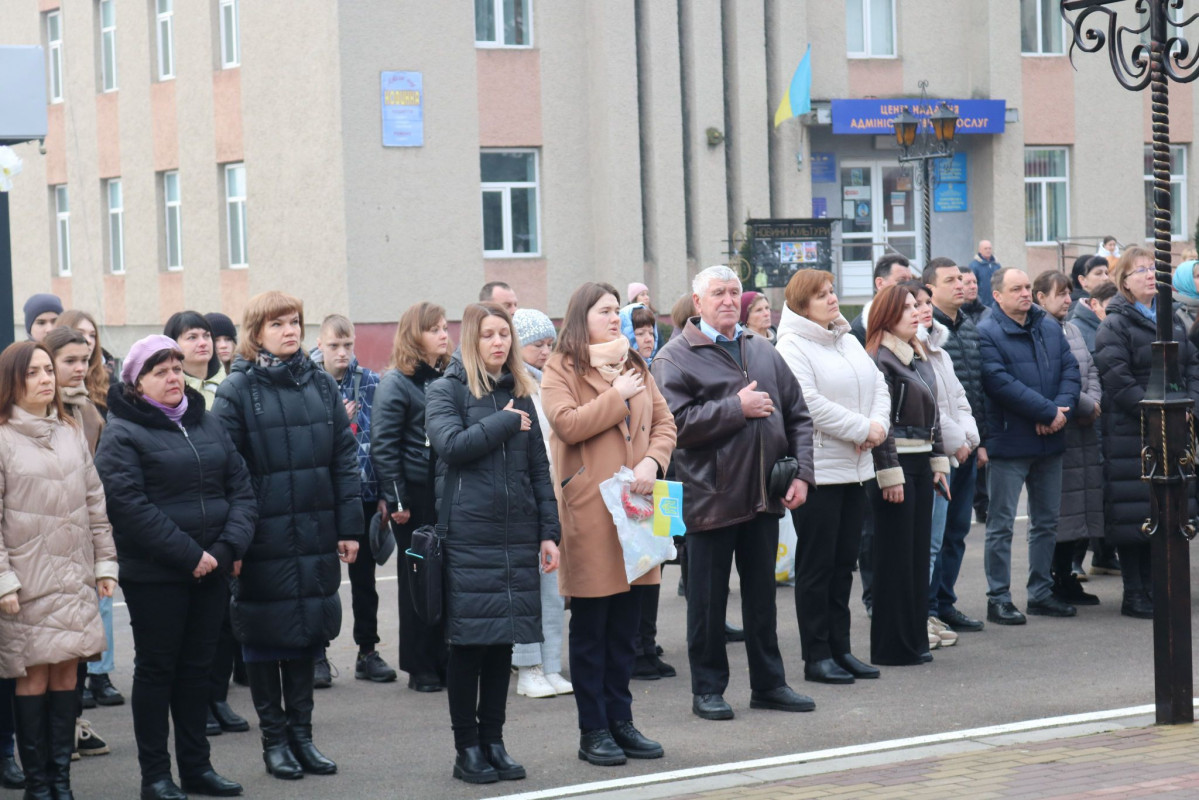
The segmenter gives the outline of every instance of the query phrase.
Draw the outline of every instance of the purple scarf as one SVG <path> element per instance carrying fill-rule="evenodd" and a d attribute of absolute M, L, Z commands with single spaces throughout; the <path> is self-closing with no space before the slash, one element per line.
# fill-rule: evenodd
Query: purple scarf
<path fill-rule="evenodd" d="M 179 404 L 174 408 L 158 403 L 146 395 L 142 395 L 142 399 L 153 407 L 158 409 L 164 413 L 168 419 L 177 425 L 181 426 L 181 421 L 188 408 L 188 399 L 185 394 Z"/>

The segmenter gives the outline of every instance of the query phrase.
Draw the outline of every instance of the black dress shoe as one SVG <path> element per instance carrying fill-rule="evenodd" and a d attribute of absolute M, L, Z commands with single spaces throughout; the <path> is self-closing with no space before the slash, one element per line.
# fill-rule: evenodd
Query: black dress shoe
<path fill-rule="evenodd" d="M 221 735 L 222 729 L 210 706 L 207 713 L 207 717 L 205 733 L 209 737 Z"/>
<path fill-rule="evenodd" d="M 188 793 L 207 796 L 226 797 L 240 796 L 243 792 L 242 785 L 226 778 L 210 769 L 195 776 L 181 777 L 181 784 L 184 791 Z"/>
<path fill-rule="evenodd" d="M 984 629 L 984 622 L 970 617 L 954 607 L 951 606 L 946 612 L 940 614 L 939 618 L 951 628 L 954 632 L 977 632 Z"/>
<path fill-rule="evenodd" d="M 727 720 L 734 718 L 734 712 L 730 705 L 726 702 L 720 694 L 698 694 L 693 696 L 693 713 L 701 718 L 709 720 Z"/>
<path fill-rule="evenodd" d="M 854 675 L 843 668 L 831 658 L 810 662 L 806 662 L 804 668 L 804 676 L 806 681 L 833 684 L 851 684 L 855 682 Z"/>
<path fill-rule="evenodd" d="M 788 686 L 784 685 L 766 692 L 751 692 L 751 698 L 750 707 L 756 709 L 775 710 L 793 712 L 806 712 L 813 711 L 816 707 L 815 703 L 811 698 L 797 693 Z"/>
<path fill-rule="evenodd" d="M 662 677 L 654 661 L 651 657 L 643 655 L 636 656 L 633 671 L 630 678 L 637 680 L 657 680 Z"/>
<path fill-rule="evenodd" d="M 494 767 L 488 761 L 485 754 L 479 745 L 459 749 L 453 768 L 453 777 L 468 783 L 477 784 L 493 783 L 499 781 L 499 775 Z"/>
<path fill-rule="evenodd" d="M 1100 601 L 1098 597 L 1085 591 L 1077 577 L 1073 573 L 1055 576 L 1055 581 L 1051 591 L 1053 596 L 1062 602 L 1073 605 L 1094 606 L 1099 605 Z"/>
<path fill-rule="evenodd" d="M 115 688 L 107 674 L 96 674 L 88 676 L 88 686 L 97 704 L 101 706 L 116 706 L 125 704 L 125 697 Z"/>
<path fill-rule="evenodd" d="M 745 641 L 745 634 L 744 629 L 733 625 L 726 621 L 724 625 L 726 642 L 741 642 Z"/>
<path fill-rule="evenodd" d="M 24 773 L 18 764 L 14 756 L 10 755 L 0 759 L 0 786 L 10 789 L 21 789 L 25 787 L 25 778 Z"/>
<path fill-rule="evenodd" d="M 930 663 L 934 660 L 933 656 L 930 651 L 925 650 L 920 657 L 920 663 Z"/>
<path fill-rule="evenodd" d="M 675 668 L 662 660 L 660 654 L 653 656 L 653 661 L 660 677 L 665 678 L 669 678 L 678 676 Z"/>
<path fill-rule="evenodd" d="M 876 667 L 860 660 L 851 653 L 833 656 L 833 660 L 843 669 L 858 679 L 878 679 L 880 676 L 880 670 Z"/>
<path fill-rule="evenodd" d="M 215 718 L 221 731 L 232 732 L 244 732 L 250 729 L 249 722 L 233 711 L 226 701 L 215 701 L 210 704 L 210 719 Z"/>
<path fill-rule="evenodd" d="M 298 780 L 304 778 L 304 773 L 299 763 L 286 743 L 281 743 L 264 747 L 263 756 L 267 772 L 278 779 L 289 780 Z"/>
<path fill-rule="evenodd" d="M 140 796 L 141 800 L 187 800 L 187 795 L 169 778 L 164 778 L 141 787 Z"/>
<path fill-rule="evenodd" d="M 1063 618 L 1076 616 L 1077 612 L 1075 607 L 1051 595 L 1040 601 L 1029 601 L 1027 608 L 1028 614 Z"/>
<path fill-rule="evenodd" d="M 1130 592 L 1125 593 L 1121 608 L 1121 615 L 1142 619 L 1152 619 L 1154 615 L 1154 605 L 1144 593 L 1136 593 Z"/>
<path fill-rule="evenodd" d="M 594 765 L 603 766 L 613 766 L 625 764 L 627 760 L 625 752 L 617 743 L 608 729 L 598 729 L 581 732 L 578 754 L 579 760 L 584 760 Z"/>
<path fill-rule="evenodd" d="M 502 741 L 483 745 L 482 748 L 487 760 L 497 773 L 499 780 L 511 780 L 524 779 L 527 775 L 524 767 L 513 760 L 507 752 Z"/>
<path fill-rule="evenodd" d="M 414 674 L 409 677 L 408 684 L 408 688 L 421 693 L 429 693 L 440 692 L 444 687 L 440 678 L 434 674 Z"/>
<path fill-rule="evenodd" d="M 610 724 L 610 731 L 615 742 L 628 758 L 641 759 L 652 759 L 661 758 L 664 754 L 664 749 L 660 743 L 647 738 L 635 728 L 631 720 L 615 722 Z"/>
<path fill-rule="evenodd" d="M 1026 617 L 1010 602 L 998 602 L 988 601 L 987 620 L 1000 625 L 1021 625 L 1026 624 Z"/>

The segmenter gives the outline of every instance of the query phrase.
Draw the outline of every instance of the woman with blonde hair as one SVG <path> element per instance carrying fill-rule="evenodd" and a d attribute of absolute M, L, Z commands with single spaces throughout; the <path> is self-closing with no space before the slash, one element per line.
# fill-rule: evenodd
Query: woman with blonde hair
<path fill-rule="evenodd" d="M 629 490 L 643 496 L 652 495 L 655 480 L 665 475 L 676 441 L 676 423 L 646 364 L 621 332 L 620 309 L 615 290 L 608 284 L 588 282 L 574 292 L 568 306 L 556 352 L 548 362 L 542 384 L 543 402 L 552 432 L 551 443 L 561 488 L 560 514 L 563 521 L 563 560 L 559 588 L 571 601 L 569 655 L 580 730 L 579 758 L 600 766 L 622 765 L 629 758 L 662 758 L 663 746 L 641 734 L 633 724 L 630 682 L 634 668 L 643 597 L 648 594 L 652 603 L 660 589 L 661 571 L 655 567 L 629 585 L 616 529 L 599 491 L 599 484 L 626 466 L 636 477 Z"/>
<path fill-rule="evenodd" d="M 96 594 L 110 597 L 115 589 L 118 568 L 112 530 L 106 515 L 104 492 L 82 430 L 66 413 L 58 396 L 53 358 L 42 344 L 22 341 L 0 352 L 0 477 L 3 487 L 4 513 L 0 525 L 0 677 L 16 679 L 15 713 L 18 745 L 26 780 L 26 798 L 71 798 L 70 765 L 75 739 L 77 662 L 97 657 L 106 645 Z"/>
<path fill-rule="evenodd" d="M 260 511 L 250 547 L 233 571 L 240 574 L 231 602 L 232 629 L 242 645 L 252 696 L 259 718 L 267 772 L 280 779 L 295 780 L 307 773 L 330 775 L 338 768 L 313 745 L 312 722 L 315 660 L 340 631 L 341 607 L 338 591 L 341 580 L 340 562 L 351 563 L 356 559 L 363 525 L 357 443 L 333 377 L 314 364 L 303 347 L 303 306 L 301 300 L 274 290 L 252 297 L 245 310 L 239 354 L 228 377 L 219 387 L 212 411 L 220 418 L 249 468 Z"/>
<path fill-rule="evenodd" d="M 444 372 L 427 390 L 426 430 L 438 458 L 437 493 L 442 519 L 449 528 L 444 542 L 448 700 L 457 756 L 453 776 L 470 784 L 525 778 L 526 770 L 509 756 L 502 740 L 513 645 L 542 641 L 539 568 L 548 573 L 558 569 L 558 512 L 540 425 L 531 397 L 537 387 L 521 361 L 509 315 L 500 305 L 470 304 L 463 313 L 460 349 Z"/>
<path fill-rule="evenodd" d="M 103 348 L 98 327 L 92 315 L 85 311 L 77 309 L 70 309 L 59 315 L 56 325 L 60 327 L 66 327 L 79 331 L 85 338 L 89 347 L 88 368 L 84 383 L 89 398 L 103 416 L 107 413 L 107 398 L 109 389 L 113 382 L 113 377 L 105 361 L 106 354 Z"/>
<path fill-rule="evenodd" d="M 376 390 L 372 414 L 371 457 L 380 493 L 379 508 L 382 524 L 390 524 L 395 535 L 397 552 L 403 554 L 411 545 L 412 531 L 436 521 L 436 499 L 434 493 L 434 458 L 425 427 L 426 392 L 431 382 L 440 377 L 450 360 L 451 345 L 444 307 L 423 300 L 406 309 L 396 329 L 390 363 Z M 408 688 L 418 692 L 438 692 L 444 687 L 446 651 L 443 625 L 428 625 L 416 612 L 410 591 L 408 570 L 399 569 L 399 668 L 409 674 Z"/>

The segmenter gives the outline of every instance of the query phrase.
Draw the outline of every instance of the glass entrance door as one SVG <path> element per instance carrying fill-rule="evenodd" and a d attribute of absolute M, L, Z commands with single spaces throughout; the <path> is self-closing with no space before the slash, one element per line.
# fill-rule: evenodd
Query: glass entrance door
<path fill-rule="evenodd" d="M 843 161 L 840 170 L 840 184 L 842 188 L 842 249 L 840 294 L 849 297 L 870 297 L 873 293 L 872 265 L 887 252 L 896 251 L 906 256 L 915 264 L 922 263 L 918 232 L 920 225 L 916 217 L 919 207 L 916 202 L 914 180 L 911 174 L 898 164 L 875 161 Z"/>

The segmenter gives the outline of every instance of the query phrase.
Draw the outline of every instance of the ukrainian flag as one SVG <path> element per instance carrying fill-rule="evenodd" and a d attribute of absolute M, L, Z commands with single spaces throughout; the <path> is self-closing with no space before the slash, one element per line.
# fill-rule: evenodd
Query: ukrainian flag
<path fill-rule="evenodd" d="M 673 481 L 657 480 L 654 485 L 653 496 L 654 513 L 653 520 L 653 536 L 666 537 L 683 536 L 687 530 L 682 517 L 683 488 L 681 482 Z"/>
<path fill-rule="evenodd" d="M 810 58 L 811 45 L 809 44 L 805 53 L 793 75 L 787 92 L 783 97 L 774 116 L 774 127 L 778 127 L 784 121 L 791 118 L 811 111 L 811 82 L 812 78 Z"/>

